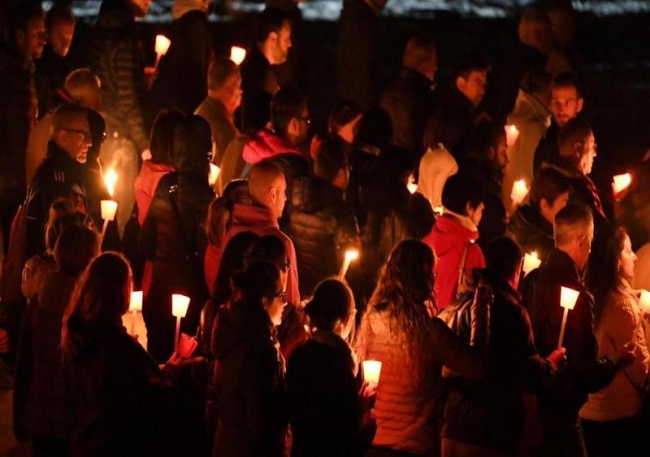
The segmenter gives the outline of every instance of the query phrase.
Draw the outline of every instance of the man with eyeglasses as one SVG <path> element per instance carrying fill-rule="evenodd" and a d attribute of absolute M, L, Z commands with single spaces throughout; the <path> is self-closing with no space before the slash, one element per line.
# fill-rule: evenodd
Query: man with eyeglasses
<path fill-rule="evenodd" d="M 36 171 L 34 178 L 27 192 L 27 258 L 42 252 L 45 248 L 44 239 L 44 232 L 50 206 L 54 201 L 61 197 L 70 198 L 81 210 L 86 211 L 86 171 L 83 165 L 86 161 L 88 149 L 92 144 L 87 110 L 77 105 L 65 104 L 61 105 L 54 110 L 52 117 L 51 139 L 48 144 L 48 149 L 46 157 Z"/>

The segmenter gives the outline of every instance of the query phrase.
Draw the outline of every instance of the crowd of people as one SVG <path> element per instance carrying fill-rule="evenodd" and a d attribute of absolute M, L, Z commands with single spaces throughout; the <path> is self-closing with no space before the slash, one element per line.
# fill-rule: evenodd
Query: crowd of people
<path fill-rule="evenodd" d="M 571 31 L 576 17 L 570 2 L 551 1 L 525 8 L 519 24 L 519 53 L 493 63 L 478 53 L 460 53 L 447 63 L 449 80 L 437 86 L 437 44 L 424 33 L 413 33 L 404 46 L 401 70 L 385 87 L 377 87 L 375 77 L 380 14 L 387 0 L 345 0 L 340 21 L 337 89 L 326 132 L 314 132 L 305 91 L 303 25 L 296 0 L 272 1 L 255 18 L 247 55 L 241 64 L 213 50 L 207 0 L 173 0 L 172 46 L 156 66 L 145 68 L 136 19 L 145 16 L 152 0 L 102 0 L 86 66 L 73 69 L 67 57 L 77 23 L 67 2 L 57 2 L 45 13 L 40 1 L 24 0 L 2 4 L 0 47 L 0 198 L 4 252 L 0 294 L 0 387 L 13 389 L 13 427 L 17 440 L 30 442 L 33 456 L 290 456 L 597 457 L 650 455 L 650 238 L 650 160 L 638 164 L 626 185 L 599 190 L 590 177 L 597 151 L 595 132 L 581 113 L 585 96 Z M 378 380 L 365 371 L 368 361 L 381 362 Z M 177 312 L 177 294 L 189 299 L 186 312 Z M 117 202 L 117 213 L 109 215 L 107 201 Z M 142 291 L 141 316 L 134 294 Z M 567 290 L 578 297 L 567 304 Z"/>

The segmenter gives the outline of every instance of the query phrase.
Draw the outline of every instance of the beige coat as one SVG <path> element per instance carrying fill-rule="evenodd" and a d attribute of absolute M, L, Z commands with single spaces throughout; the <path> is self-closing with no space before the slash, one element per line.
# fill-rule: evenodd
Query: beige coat
<path fill-rule="evenodd" d="M 647 380 L 650 363 L 650 354 L 648 348 L 648 325 L 639 306 L 637 294 L 624 279 L 621 284 L 608 295 L 602 311 L 602 315 L 596 329 L 596 334 L 599 346 L 599 356 L 609 356 L 615 359 L 621 346 L 629 342 L 635 342 L 638 347 L 637 358 L 629 367 L 618 372 L 611 383 L 604 389 L 596 393 L 589 395 L 587 403 L 583 406 L 579 413 L 581 418 L 596 421 L 610 421 L 635 416 L 641 412 L 641 398 L 639 391 Z"/>

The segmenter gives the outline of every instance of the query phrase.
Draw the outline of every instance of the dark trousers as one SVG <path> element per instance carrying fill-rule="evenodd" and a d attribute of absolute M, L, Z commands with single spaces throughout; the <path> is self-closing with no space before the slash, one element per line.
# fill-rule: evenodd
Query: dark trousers
<path fill-rule="evenodd" d="M 635 416 L 618 420 L 601 422 L 582 420 L 583 433 L 589 457 L 616 457 L 624 454 L 627 457 L 650 457 L 650 419 L 642 416 Z"/>
<path fill-rule="evenodd" d="M 587 457 L 587 454 L 583 438 L 581 425 L 578 417 L 573 418 L 569 417 L 545 414 L 541 413 L 540 418 L 542 423 L 543 437 L 538 457 Z"/>

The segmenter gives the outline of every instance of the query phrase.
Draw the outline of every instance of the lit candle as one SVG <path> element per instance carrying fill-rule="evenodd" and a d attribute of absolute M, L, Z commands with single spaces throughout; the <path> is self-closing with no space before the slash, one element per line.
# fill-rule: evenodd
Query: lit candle
<path fill-rule="evenodd" d="M 641 308 L 642 311 L 646 313 L 650 313 L 650 292 L 646 290 L 642 290 L 640 295 L 639 304 Z"/>
<path fill-rule="evenodd" d="M 103 220 L 103 225 L 101 235 L 101 240 L 103 240 L 109 222 L 114 220 L 118 204 L 112 200 L 101 200 L 101 216 Z"/>
<path fill-rule="evenodd" d="M 172 294 L 172 315 L 176 317 L 176 325 L 174 347 L 174 352 L 178 352 L 178 346 L 180 335 L 180 329 L 181 319 L 185 317 L 190 303 L 190 298 L 186 296 L 178 294 Z"/>
<path fill-rule="evenodd" d="M 413 194 L 417 191 L 418 185 L 419 184 L 415 183 L 415 179 L 413 175 L 411 174 L 408 180 L 408 182 L 407 187 L 410 193 Z"/>
<path fill-rule="evenodd" d="M 514 182 L 511 193 L 511 198 L 515 205 L 520 205 L 523 201 L 529 192 L 529 188 L 524 179 L 521 179 Z"/>
<path fill-rule="evenodd" d="M 361 363 L 362 366 L 364 379 L 371 387 L 376 388 L 379 382 L 382 365 L 382 361 L 372 360 L 366 360 Z"/>
<path fill-rule="evenodd" d="M 524 257 L 523 270 L 525 276 L 531 271 L 539 267 L 541 263 L 541 259 L 539 259 L 536 251 L 534 251 L 529 254 L 527 252 Z"/>
<path fill-rule="evenodd" d="M 562 286 L 561 289 L 561 295 L 560 304 L 564 311 L 557 348 L 561 350 L 568 316 L 568 311 L 574 309 L 576 303 L 580 293 L 573 289 Z"/>
<path fill-rule="evenodd" d="M 444 207 L 440 205 L 433 208 L 433 212 L 438 216 L 442 215 L 444 212 Z"/>
<path fill-rule="evenodd" d="M 617 175 L 613 177 L 613 182 L 612 186 L 614 194 L 618 194 L 627 188 L 631 183 L 632 179 L 631 174 L 627 173 L 625 174 Z"/>
<path fill-rule="evenodd" d="M 209 178 L 209 182 L 210 186 L 214 186 L 217 180 L 220 173 L 220 168 L 216 165 L 211 163 L 210 166 Z"/>
<path fill-rule="evenodd" d="M 118 176 L 114 169 L 112 169 L 112 168 L 108 170 L 104 176 L 105 185 L 110 196 L 113 197 L 114 195 L 115 189 L 115 185 L 118 179 Z"/>
<path fill-rule="evenodd" d="M 170 46 L 171 42 L 168 38 L 163 35 L 157 35 L 155 45 L 156 59 L 155 68 L 157 68 L 160 60 L 167 52 Z"/>
<path fill-rule="evenodd" d="M 245 49 L 237 46 L 232 46 L 231 49 L 230 58 L 236 65 L 240 65 L 244 60 L 246 56 L 246 52 L 247 53 Z"/>
<path fill-rule="evenodd" d="M 518 129 L 515 125 L 505 125 L 505 127 L 507 147 L 512 147 L 516 142 L 518 138 L 520 133 Z"/>
<path fill-rule="evenodd" d="M 344 260 L 338 275 L 338 279 L 344 279 L 351 262 L 354 260 L 358 259 L 359 255 L 359 251 L 355 249 L 346 250 Z"/>
<path fill-rule="evenodd" d="M 132 291 L 131 296 L 129 310 L 132 314 L 131 329 L 131 335 L 135 335 L 135 325 L 137 317 L 138 312 L 142 311 L 143 291 Z"/>

